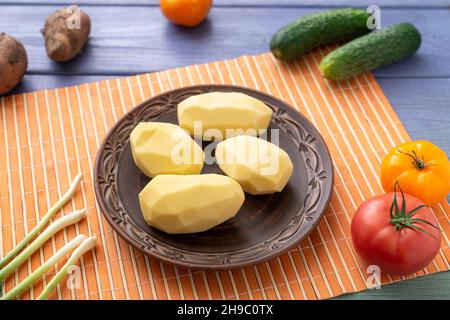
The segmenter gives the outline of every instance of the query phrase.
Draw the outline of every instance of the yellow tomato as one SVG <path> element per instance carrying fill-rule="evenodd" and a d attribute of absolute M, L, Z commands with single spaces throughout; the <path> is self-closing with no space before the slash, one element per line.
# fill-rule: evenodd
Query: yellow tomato
<path fill-rule="evenodd" d="M 446 197 L 450 190 L 450 162 L 445 152 L 430 142 L 428 141 L 421 140 L 404 143 L 391 150 L 387 156 L 383 159 L 381 167 L 381 182 L 384 189 L 387 193 L 393 191 L 395 181 L 398 180 L 404 192 L 414 196 L 420 199 L 425 203 L 429 205 L 435 204 Z"/>
<path fill-rule="evenodd" d="M 160 6 L 161 10 L 165 17 L 170 21 L 176 24 L 191 27 L 195 26 L 201 23 L 207 16 L 212 5 L 212 0 L 160 0 Z"/>

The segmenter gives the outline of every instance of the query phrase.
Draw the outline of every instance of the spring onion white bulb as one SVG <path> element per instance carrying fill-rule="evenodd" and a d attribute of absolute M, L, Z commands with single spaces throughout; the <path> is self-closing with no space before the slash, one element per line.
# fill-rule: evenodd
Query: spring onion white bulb
<path fill-rule="evenodd" d="M 43 290 L 37 299 L 38 300 L 47 300 L 50 293 L 55 289 L 58 284 L 67 274 L 69 267 L 77 263 L 80 258 L 87 252 L 93 249 L 96 243 L 96 237 L 91 237 L 86 239 L 80 244 L 78 248 L 74 250 L 71 256 L 66 263 L 52 279 Z"/>

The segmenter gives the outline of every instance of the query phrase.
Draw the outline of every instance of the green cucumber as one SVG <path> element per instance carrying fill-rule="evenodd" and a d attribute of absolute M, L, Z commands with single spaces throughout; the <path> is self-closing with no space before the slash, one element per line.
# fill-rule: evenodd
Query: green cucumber
<path fill-rule="evenodd" d="M 334 80 L 345 80 L 369 70 L 401 60 L 415 53 L 421 45 L 421 36 L 418 30 L 412 24 L 406 23 L 400 23 L 369 34 L 353 40 L 333 51 L 323 58 L 320 64 L 320 70 L 327 79 Z"/>
<path fill-rule="evenodd" d="M 294 22 L 283 27 L 274 34 L 270 43 L 270 50 L 276 58 L 286 61 L 291 61 L 296 59 L 318 47 L 325 45 L 346 42 L 360 36 L 368 33 L 371 31 L 367 26 L 367 22 L 370 16 L 366 11 L 358 9 L 346 8 L 342 9 L 335 9 L 308 15 L 301 18 Z"/>

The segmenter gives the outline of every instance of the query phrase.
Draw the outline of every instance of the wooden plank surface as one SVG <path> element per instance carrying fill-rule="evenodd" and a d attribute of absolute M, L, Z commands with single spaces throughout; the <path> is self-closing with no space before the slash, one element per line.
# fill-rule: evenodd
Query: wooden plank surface
<path fill-rule="evenodd" d="M 450 272 L 444 272 L 410 280 L 408 280 L 397 283 L 391 285 L 383 286 L 379 289 L 367 290 L 363 292 L 345 295 L 334 299 L 343 300 L 364 300 L 368 299 L 375 300 L 394 300 L 398 299 L 413 300 L 421 299 L 432 300 L 446 300 L 450 299 Z"/>
<path fill-rule="evenodd" d="M 198 63 L 267 51 L 267 45 L 273 32 L 282 25 L 304 14 L 338 6 L 354 6 L 363 7 L 369 4 L 379 4 L 382 8 L 382 24 L 387 25 L 403 21 L 413 22 L 423 33 L 423 45 L 418 54 L 408 60 L 375 72 L 380 85 L 413 139 L 430 139 L 450 154 L 450 118 L 448 110 L 450 103 L 450 37 L 447 24 L 450 19 L 450 0 L 401 0 L 395 1 L 387 0 L 364 2 L 356 0 L 277 0 L 215 0 L 215 6 L 207 22 L 192 30 L 171 26 L 160 14 L 156 0 L 78 0 L 91 15 L 94 23 L 92 38 L 83 55 L 69 64 L 55 64 L 46 57 L 42 38 L 39 31 L 46 17 L 59 7 L 73 2 L 68 0 L 1 0 L 0 5 L 0 31 L 11 33 L 24 43 L 28 51 L 30 63 L 29 72 L 23 82 L 14 92 L 24 92 L 70 85 L 130 74 L 159 70 L 194 63 Z M 450 299 L 450 273 L 442 273 L 384 287 L 380 290 L 373 290 L 346 296 L 341 299 L 416 299 L 425 298 Z"/>
<path fill-rule="evenodd" d="M 27 49 L 29 57 L 29 72 L 33 74 L 45 73 L 91 75 L 121 75 L 146 72 L 234 57 L 245 54 L 255 54 L 268 51 L 268 44 L 273 33 L 281 26 L 305 14 L 317 11 L 319 9 L 291 8 L 233 8 L 225 7 L 215 8 L 206 22 L 194 29 L 181 28 L 168 23 L 161 15 L 159 8 L 147 6 L 143 7 L 91 6 L 86 8 L 93 20 L 93 30 L 91 39 L 82 56 L 66 64 L 57 64 L 48 59 L 45 53 L 43 38 L 39 31 L 48 15 L 54 11 L 57 6 L 17 6 L 8 5 L 0 7 L 3 17 L 0 21 L 0 30 L 15 36 L 23 42 Z M 450 10 L 394 9 L 382 10 L 382 24 L 387 25 L 403 21 L 413 21 L 422 32 L 424 41 L 418 54 L 405 61 L 376 71 L 376 75 L 386 77 L 442 77 L 450 75 L 450 65 L 447 60 L 450 49 L 450 34 L 446 28 L 442 28 L 443 21 L 450 21 Z"/>
<path fill-rule="evenodd" d="M 445 150 L 447 154 L 450 154 L 450 117 L 449 113 L 450 101 L 450 79 L 377 79 L 383 90 L 409 133 L 413 139 L 427 139 L 432 141 Z"/>
<path fill-rule="evenodd" d="M 249 6 L 282 7 L 280 6 L 300 7 L 343 6 L 352 6 L 363 7 L 372 4 L 376 4 L 385 7 L 435 7 L 449 7 L 449 0 L 429 0 L 425 2 L 418 0 L 398 0 L 394 1 L 390 0 L 363 1 L 357 0 L 336 0 L 332 1 L 328 0 L 279 0 L 275 2 L 272 0 L 214 0 L 214 6 L 218 7 L 223 6 L 234 6 L 238 7 Z M 134 6 L 138 5 L 149 6 L 156 6 L 160 2 L 156 0 L 79 0 L 75 3 L 82 5 L 119 5 Z M 16 1 L 8 0 L 2 0 L 0 3 L 21 4 L 31 4 L 38 5 L 45 4 L 68 5 L 74 4 L 74 1 L 68 0 L 20 0 Z"/>
<path fill-rule="evenodd" d="M 109 76 L 103 75 L 93 76 L 85 75 L 87 76 L 79 75 L 74 76 L 66 75 L 62 75 L 34 74 L 32 75 L 28 74 L 18 86 L 11 91 L 11 94 L 15 94 L 19 93 L 36 91 L 46 89 L 56 88 L 75 85 L 85 83 L 93 82 L 105 79 L 109 79 L 116 78 L 116 76 Z"/>

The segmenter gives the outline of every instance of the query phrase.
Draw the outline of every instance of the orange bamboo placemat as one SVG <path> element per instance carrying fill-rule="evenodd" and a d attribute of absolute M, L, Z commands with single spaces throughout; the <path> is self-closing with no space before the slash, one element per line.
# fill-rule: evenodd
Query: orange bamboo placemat
<path fill-rule="evenodd" d="M 352 246 L 349 226 L 354 211 L 363 200 L 382 192 L 378 177 L 379 165 L 384 155 L 395 145 L 410 138 L 372 75 L 367 74 L 343 83 L 332 84 L 323 80 L 318 72 L 318 62 L 327 52 L 320 50 L 291 65 L 275 61 L 270 54 L 240 57 L 236 59 L 186 67 L 131 77 L 1 98 L 0 127 L 0 213 L 1 217 L 0 240 L 0 254 L 4 254 L 16 244 L 67 188 L 73 177 L 81 171 L 84 176 L 80 190 L 58 215 L 63 215 L 77 208 L 88 208 L 88 219 L 57 234 L 12 277 L 6 282 L 7 291 L 47 259 L 59 248 L 78 233 L 97 235 L 98 245 L 95 251 L 85 255 L 80 263 L 81 268 L 79 288 L 70 288 L 63 282 L 52 297 L 61 299 L 321 299 L 366 289 L 366 266 L 357 256 Z M 322 134 L 330 149 L 335 168 L 335 185 L 331 205 L 315 231 L 295 249 L 269 262 L 239 270 L 206 272 L 177 268 L 149 258 L 127 244 L 110 227 L 99 210 L 94 197 L 92 171 L 97 150 L 108 129 L 126 112 L 144 100 L 164 91 L 190 85 L 211 83 L 232 84 L 254 88 L 268 93 L 288 102 L 312 121 Z M 414 276 L 449 270 L 450 209 L 447 202 L 443 201 L 433 209 L 444 232 L 442 247 L 434 262 Z M 51 271 L 21 298 L 26 299 L 36 297 L 55 272 Z M 382 283 L 391 283 L 405 278 L 383 276 Z"/>

